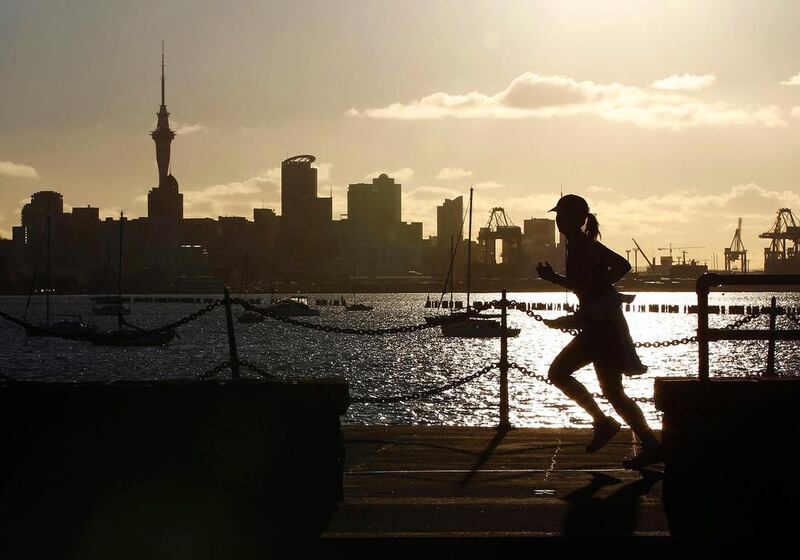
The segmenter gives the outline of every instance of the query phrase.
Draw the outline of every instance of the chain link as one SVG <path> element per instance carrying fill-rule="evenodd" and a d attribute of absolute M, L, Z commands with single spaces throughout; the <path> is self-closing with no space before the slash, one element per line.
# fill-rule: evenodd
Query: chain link
<path fill-rule="evenodd" d="M 643 348 L 675 346 L 696 343 L 697 341 L 697 336 L 691 336 L 678 339 L 652 342 L 635 342 L 634 347 L 639 348 Z M 533 318 L 538 322 L 546 323 L 547 319 L 531 310 L 525 310 L 526 315 Z M 569 328 L 561 328 L 560 330 L 565 333 L 575 336 L 579 334 L 580 330 Z M 513 308 L 517 308 L 517 302 L 512 300 L 509 303 L 509 307 Z"/>
<path fill-rule="evenodd" d="M 39 326 L 17 318 L 0 310 L 0 317 L 25 329 L 30 332 L 43 336 L 46 336 L 68 340 L 79 341 L 86 341 L 91 339 L 93 333 L 89 333 L 80 335 L 68 335 L 51 330 L 46 327 Z"/>
<path fill-rule="evenodd" d="M 228 361 L 224 361 L 207 371 L 203 373 L 197 375 L 197 380 L 202 380 L 207 379 L 214 376 L 218 374 L 225 369 L 227 369 L 230 367 L 230 363 Z"/>
<path fill-rule="evenodd" d="M 185 317 L 163 326 L 152 329 L 144 329 L 128 323 L 123 317 L 122 323 L 135 329 L 143 336 L 148 335 L 159 334 L 170 331 L 194 321 L 206 314 L 210 312 L 223 303 L 223 301 L 218 299 L 190 314 Z"/>
<path fill-rule="evenodd" d="M 215 301 L 183 318 L 166 325 L 153 329 L 144 329 L 128 323 L 123 317 L 122 323 L 136 330 L 137 334 L 131 337 L 145 336 L 164 333 L 175 329 L 198 319 L 202 316 L 208 313 L 218 306 L 222 304 L 222 300 L 215 300 Z M 69 340 L 86 341 L 91 341 L 95 333 L 89 333 L 82 335 L 68 335 L 47 329 L 46 327 L 42 327 L 17 318 L 0 310 L 0 317 L 26 329 L 28 331 L 47 336 Z"/>
<path fill-rule="evenodd" d="M 550 379 L 546 376 L 534 373 L 528 369 L 514 362 L 509 364 L 509 369 L 515 369 L 527 376 L 533 379 L 544 383 L 548 385 L 554 385 Z M 649 403 L 653 403 L 655 399 L 647 397 L 630 397 L 634 402 Z M 590 394 L 597 399 L 607 399 L 600 393 L 594 392 Z"/>
<path fill-rule="evenodd" d="M 697 343 L 699 337 L 695 336 L 690 337 L 686 337 L 679 339 L 650 342 L 634 342 L 634 348 L 657 348 L 670 346 L 674 346 Z"/>
<path fill-rule="evenodd" d="M 757 313 L 748 315 L 740 319 L 736 320 L 729 324 L 723 327 L 724 330 L 734 330 L 739 328 L 749 323 L 760 316 L 760 314 Z"/>
<path fill-rule="evenodd" d="M 476 372 L 458 379 L 447 384 L 439 387 L 418 391 L 402 395 L 389 396 L 385 397 L 353 397 L 350 402 L 354 404 L 388 404 L 414 400 L 419 400 L 445 392 L 466 384 L 486 374 L 493 369 L 499 366 L 496 362 L 488 365 Z"/>
<path fill-rule="evenodd" d="M 245 360 L 239 360 L 239 366 L 252 372 L 266 379 L 276 379 L 276 376 L 267 372 L 267 371 L 249 361 Z"/>
<path fill-rule="evenodd" d="M 525 367 L 520 365 L 515 362 L 509 363 L 509 369 L 515 369 L 519 371 L 525 375 L 542 382 L 548 385 L 553 385 L 552 381 L 546 376 L 534 373 Z"/>
<path fill-rule="evenodd" d="M 378 329 L 354 328 L 331 326 L 294 319 L 251 304 L 239 298 L 233 298 L 232 303 L 240 305 L 245 309 L 269 318 L 283 322 L 292 325 L 328 333 L 360 335 L 379 335 L 405 333 L 415 332 L 431 328 L 439 327 L 444 321 L 439 321 L 414 325 L 408 325 Z"/>

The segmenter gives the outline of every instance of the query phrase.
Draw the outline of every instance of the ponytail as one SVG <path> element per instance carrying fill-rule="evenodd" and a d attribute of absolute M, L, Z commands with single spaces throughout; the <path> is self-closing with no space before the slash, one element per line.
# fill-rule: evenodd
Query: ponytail
<path fill-rule="evenodd" d="M 597 240 L 601 236 L 599 228 L 599 224 L 596 215 L 592 213 L 588 213 L 585 224 L 584 229 L 585 233 L 589 238 L 593 240 Z"/>

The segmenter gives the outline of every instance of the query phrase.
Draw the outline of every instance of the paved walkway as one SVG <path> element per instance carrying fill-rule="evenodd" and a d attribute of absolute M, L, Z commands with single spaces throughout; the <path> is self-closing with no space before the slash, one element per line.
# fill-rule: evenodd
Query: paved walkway
<path fill-rule="evenodd" d="M 484 537 L 538 537 L 565 535 L 667 536 L 667 525 L 660 499 L 661 487 L 660 466 L 644 474 L 621 469 L 621 461 L 636 451 L 630 431 L 623 431 L 599 453 L 587 454 L 583 449 L 591 434 L 589 430 L 515 429 L 501 436 L 492 428 L 346 426 L 344 431 L 347 456 L 344 483 L 345 499 L 323 537 L 336 539 L 398 537 L 421 538 Z"/>

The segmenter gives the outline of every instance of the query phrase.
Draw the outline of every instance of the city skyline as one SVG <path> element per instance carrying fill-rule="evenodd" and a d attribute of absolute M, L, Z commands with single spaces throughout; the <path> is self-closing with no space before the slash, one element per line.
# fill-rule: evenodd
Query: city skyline
<path fill-rule="evenodd" d="M 729 245 L 739 216 L 744 219 L 742 238 L 757 269 L 766 243 L 756 237 L 769 228 L 779 207 L 798 207 L 796 155 L 800 108 L 799 65 L 779 54 L 796 46 L 790 7 L 748 2 L 729 14 L 716 2 L 700 7 L 681 2 L 655 9 L 624 3 L 506 3 L 495 7 L 479 3 L 412 5 L 405 14 L 390 3 L 356 4 L 345 14 L 327 2 L 309 3 L 305 8 L 237 3 L 239 9 L 197 8 L 178 2 L 159 6 L 160 19 L 114 2 L 54 34 L 64 43 L 34 42 L 33 29 L 53 30 L 60 8 L 4 6 L 2 91 L 8 101 L 0 111 L 0 233 L 7 238 L 31 192 L 50 189 L 63 193 L 68 203 L 98 205 L 103 216 L 116 215 L 121 207 L 132 217 L 146 215 L 147 192 L 155 186 L 151 144 L 143 133 L 151 129 L 160 40 L 166 38 L 174 129 L 181 144 L 172 153 L 188 216 L 252 215 L 252 208 L 267 207 L 280 212 L 280 161 L 296 152 L 317 154 L 320 197 L 333 193 L 333 218 L 346 211 L 346 186 L 387 174 L 403 184 L 404 220 L 424 222 L 424 237 L 435 235 L 435 206 L 476 186 L 476 227 L 485 224 L 491 206 L 504 206 L 518 226 L 527 218 L 544 216 L 561 190 L 587 195 L 599 217 L 605 242 L 620 252 L 631 247 L 631 231 L 652 257 L 658 246 L 705 245 L 689 255 L 704 260 Z M 702 53 L 700 28 L 731 51 L 715 58 Z M 189 41 L 192 34 L 207 30 L 209 11 L 216 14 L 220 32 L 213 40 Z M 395 17 L 386 45 L 369 22 Z M 110 22 L 124 16 L 130 25 L 119 37 L 109 36 Z M 284 23 L 283 42 L 249 22 L 252 17 L 270 29 Z M 414 65 L 422 48 L 436 44 L 424 69 Z M 65 74 L 65 60 L 92 62 Z M 292 60 L 285 45 L 305 39 Z M 742 28 L 753 32 L 751 41 L 733 41 Z M 648 54 L 630 53 L 630 46 L 647 42 Z M 224 44 L 236 30 L 244 35 L 240 44 Z M 597 27 L 590 39 L 579 34 L 591 24 Z M 619 8 L 630 12 L 623 22 L 613 17 Z M 559 42 L 575 55 L 571 60 L 556 48 Z M 14 54 L 26 52 L 25 68 Z M 475 32 L 465 38 L 457 25 Z"/>

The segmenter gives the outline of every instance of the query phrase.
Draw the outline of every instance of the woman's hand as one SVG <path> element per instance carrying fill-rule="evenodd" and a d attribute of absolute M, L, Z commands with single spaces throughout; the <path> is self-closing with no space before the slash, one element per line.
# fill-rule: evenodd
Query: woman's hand
<path fill-rule="evenodd" d="M 544 319 L 543 322 L 547 327 L 555 329 L 578 329 L 582 328 L 582 323 L 575 314 L 571 314 L 553 319 Z"/>
<path fill-rule="evenodd" d="M 556 279 L 556 275 L 551 265 L 547 261 L 543 262 L 539 261 L 536 267 L 536 271 L 541 279 L 552 282 Z"/>

